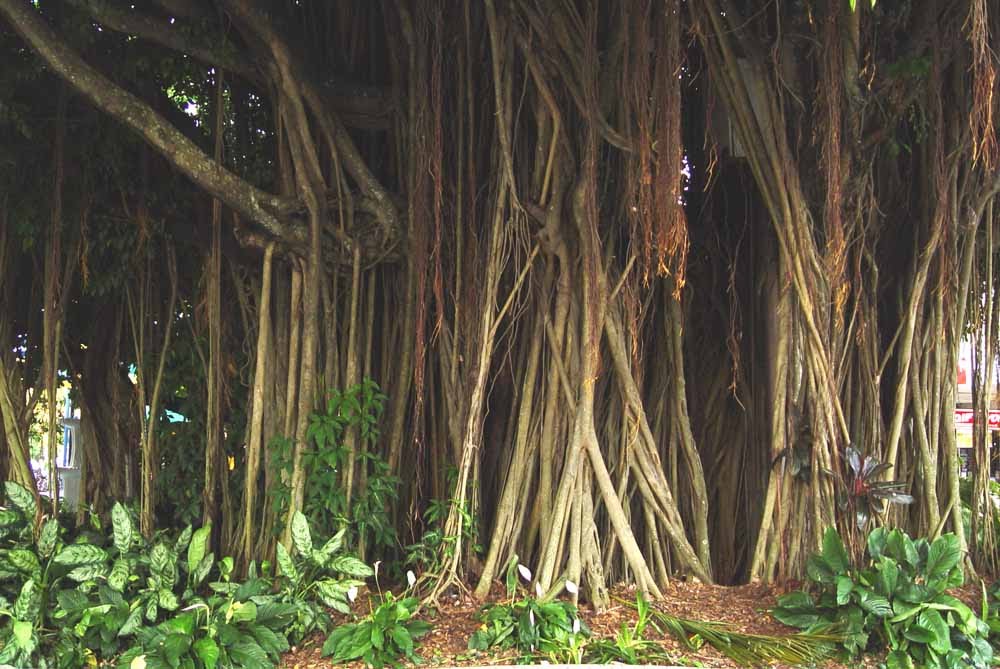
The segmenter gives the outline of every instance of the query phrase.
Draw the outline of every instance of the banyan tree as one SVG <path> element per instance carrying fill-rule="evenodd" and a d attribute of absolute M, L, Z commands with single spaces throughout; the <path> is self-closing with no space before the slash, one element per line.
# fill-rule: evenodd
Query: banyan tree
<path fill-rule="evenodd" d="M 890 507 L 876 519 L 923 535 L 956 532 L 972 569 L 992 571 L 998 561 L 985 418 L 998 357 L 997 250 L 1000 246 L 1000 155 L 997 150 L 999 8 L 988 0 L 804 0 L 798 3 L 757 0 L 213 0 L 0 0 L 0 439 L 4 475 L 31 485 L 30 418 L 63 377 L 71 381 L 84 432 L 83 502 L 100 512 L 117 498 L 136 502 L 145 533 L 185 517 L 212 524 L 216 547 L 247 562 L 271 557 L 295 510 L 325 509 L 366 558 L 392 560 L 423 549 L 423 592 L 432 599 L 454 585 L 484 594 L 516 555 L 544 589 L 570 578 L 599 606 L 610 584 L 626 580 L 653 596 L 676 575 L 719 582 L 798 578 L 827 526 L 855 535 L 849 453 L 887 463 L 876 477 L 900 482 L 915 503 Z M 954 418 L 958 348 L 964 336 L 976 345 L 976 429 L 969 484 L 961 481 Z"/>

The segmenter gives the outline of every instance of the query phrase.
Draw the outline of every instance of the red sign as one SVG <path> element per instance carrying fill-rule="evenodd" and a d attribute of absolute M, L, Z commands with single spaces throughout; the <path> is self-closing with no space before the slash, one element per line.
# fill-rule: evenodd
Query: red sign
<path fill-rule="evenodd" d="M 970 409 L 955 409 L 954 416 L 955 426 L 958 428 L 965 428 L 972 429 L 974 422 L 974 411 Z M 995 431 L 1000 430 L 1000 410 L 990 410 L 988 416 L 988 428 Z"/>

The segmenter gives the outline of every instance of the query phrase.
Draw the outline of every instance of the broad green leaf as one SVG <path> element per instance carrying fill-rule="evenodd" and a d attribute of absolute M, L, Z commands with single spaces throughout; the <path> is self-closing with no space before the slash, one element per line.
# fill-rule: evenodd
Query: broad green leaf
<path fill-rule="evenodd" d="M 161 608 L 168 611 L 175 611 L 179 606 L 179 602 L 177 597 L 170 589 L 160 589 L 157 594 L 158 596 L 158 603 Z"/>
<path fill-rule="evenodd" d="M 208 545 L 211 534 L 211 525 L 209 524 L 195 531 L 192 536 L 187 548 L 187 568 L 189 574 L 195 574 L 201 562 L 207 553 Z"/>
<path fill-rule="evenodd" d="M 807 576 L 814 582 L 825 585 L 834 585 L 837 575 L 821 554 L 813 554 L 808 558 L 806 566 Z"/>
<path fill-rule="evenodd" d="M 178 536 L 173 547 L 174 553 L 178 555 L 182 554 L 188 546 L 192 536 L 192 526 L 188 523 Z"/>
<path fill-rule="evenodd" d="M 20 523 L 23 519 L 23 515 L 17 511 L 8 509 L 0 510 L 0 528 L 10 528 Z"/>
<path fill-rule="evenodd" d="M 279 542 L 276 547 L 276 557 L 282 575 L 290 580 L 292 583 L 297 585 L 299 581 L 299 574 L 290 556 L 284 546 Z"/>
<path fill-rule="evenodd" d="M 39 612 L 40 602 L 40 592 L 35 581 L 29 578 L 22 586 L 12 610 L 13 616 L 16 620 L 31 622 L 36 618 Z"/>
<path fill-rule="evenodd" d="M 926 568 L 926 579 L 928 583 L 944 580 L 950 571 L 959 563 L 961 556 L 958 538 L 953 534 L 949 533 L 938 537 L 930 546 L 928 553 Z"/>
<path fill-rule="evenodd" d="M 842 575 L 837 577 L 837 587 L 836 598 L 837 604 L 842 606 L 848 603 L 852 591 L 854 587 L 854 583 L 852 579 L 846 575 Z"/>
<path fill-rule="evenodd" d="M 180 633 L 170 633 L 160 642 L 160 646 L 168 663 L 171 667 L 178 667 L 182 655 L 186 653 L 191 647 L 191 635 Z"/>
<path fill-rule="evenodd" d="M 154 575 L 160 578 L 162 582 L 166 582 L 173 583 L 173 568 L 175 556 L 170 548 L 166 544 L 161 542 L 154 545 L 150 552 L 150 572 Z"/>
<path fill-rule="evenodd" d="M 872 530 L 869 534 L 867 539 L 868 553 L 872 560 L 877 560 L 882 556 L 886 543 L 888 533 L 885 528 L 879 527 Z"/>
<path fill-rule="evenodd" d="M 328 563 L 331 570 L 351 576 L 362 578 L 373 576 L 374 572 L 371 567 L 360 560 L 352 556 L 340 556 L 333 559 Z"/>
<path fill-rule="evenodd" d="M 850 569 L 850 559 L 837 530 L 833 527 L 829 527 L 824 534 L 822 545 L 822 554 L 828 566 L 837 574 L 844 573 Z"/>
<path fill-rule="evenodd" d="M 307 519 L 300 511 L 296 511 L 292 521 L 291 533 L 294 545 L 298 553 L 305 558 L 309 557 L 312 554 L 313 548 L 312 540 Z"/>
<path fill-rule="evenodd" d="M 327 562 L 341 549 L 346 528 L 340 530 L 332 537 L 319 549 L 313 552 L 311 558 L 319 567 L 325 567 Z"/>
<path fill-rule="evenodd" d="M 25 549 L 12 549 L 7 554 L 7 561 L 15 568 L 22 573 L 39 579 L 41 575 L 41 567 L 37 555 L 32 551 Z"/>
<path fill-rule="evenodd" d="M 42 526 L 37 543 L 37 549 L 39 554 L 44 558 L 50 558 L 55 549 L 60 528 L 57 519 L 48 519 Z"/>
<path fill-rule="evenodd" d="M 65 547 L 55 555 L 52 562 L 67 566 L 73 566 L 96 565 L 105 563 L 108 558 L 107 552 L 103 549 L 97 546 L 90 544 L 72 544 Z"/>
<path fill-rule="evenodd" d="M 932 609 L 928 609 L 921 612 L 917 619 L 917 625 L 930 631 L 933 635 L 933 639 L 930 643 L 931 648 L 940 654 L 944 654 L 951 650 L 950 632 L 947 624 L 938 611 Z"/>
<path fill-rule="evenodd" d="M 880 593 L 888 597 L 892 597 L 895 592 L 899 574 L 899 569 L 897 563 L 891 557 L 885 556 L 879 562 L 877 568 L 879 577 L 878 581 Z"/>
<path fill-rule="evenodd" d="M 71 570 L 67 575 L 71 579 L 80 583 L 103 578 L 106 576 L 107 570 L 105 566 L 100 564 L 94 564 L 92 565 L 82 565 Z"/>
<path fill-rule="evenodd" d="M 13 622 L 12 630 L 14 639 L 16 644 L 25 654 L 29 655 L 34 651 L 35 645 L 32 623 L 20 620 Z"/>
<path fill-rule="evenodd" d="M 915 669 L 913 661 L 905 651 L 895 650 L 888 654 L 886 661 L 886 669 Z"/>
<path fill-rule="evenodd" d="M 115 562 L 108 577 L 108 585 L 115 590 L 119 592 L 124 592 L 124 589 L 127 584 L 130 573 L 130 566 L 127 559 L 119 558 Z"/>
<path fill-rule="evenodd" d="M 131 516 L 128 511 L 120 502 L 116 502 L 112 509 L 112 518 L 113 538 L 114 544 L 119 553 L 123 555 L 129 551 L 133 540 L 133 525 Z"/>
<path fill-rule="evenodd" d="M 273 665 L 268 658 L 266 653 L 256 642 L 245 637 L 233 644 L 229 649 L 229 656 L 234 666 L 240 667 L 244 669 L 271 669 Z"/>
<path fill-rule="evenodd" d="M 8 480 L 5 484 L 5 492 L 12 505 L 22 512 L 27 519 L 33 519 L 37 509 L 34 495 L 24 487 L 19 484 Z"/>
<path fill-rule="evenodd" d="M 220 655 L 220 651 L 217 643 L 212 639 L 208 637 L 202 637 L 193 643 L 193 649 L 204 665 L 206 669 L 215 669 Z"/>
<path fill-rule="evenodd" d="M 892 616 L 892 609 L 888 600 L 884 597 L 864 588 L 858 588 L 859 596 L 859 604 L 864 610 L 879 617 Z"/>
<path fill-rule="evenodd" d="M 227 622 L 237 623 L 255 620 L 257 615 L 257 606 L 252 602 L 233 602 L 229 607 L 226 613 L 226 618 Z"/>
<path fill-rule="evenodd" d="M 202 558 L 202 559 L 191 576 L 191 584 L 195 587 L 199 586 L 209 574 L 214 564 L 214 553 L 210 552 Z"/>
<path fill-rule="evenodd" d="M 131 610 L 127 618 L 118 631 L 117 636 L 122 637 L 128 636 L 134 633 L 138 630 L 142 623 L 143 607 L 137 606 Z"/>

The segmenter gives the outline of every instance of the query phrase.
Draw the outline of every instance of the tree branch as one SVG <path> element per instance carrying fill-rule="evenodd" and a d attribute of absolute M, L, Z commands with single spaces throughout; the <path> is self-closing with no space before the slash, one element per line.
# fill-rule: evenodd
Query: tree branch
<path fill-rule="evenodd" d="M 145 103 L 113 82 L 82 60 L 45 22 L 34 8 L 21 0 L 0 0 L 0 13 L 55 72 L 102 110 L 139 133 L 173 165 L 198 185 L 281 240 L 294 246 L 304 247 L 306 239 L 304 228 L 291 226 L 272 213 L 286 205 L 281 198 L 257 188 L 221 166 Z"/>

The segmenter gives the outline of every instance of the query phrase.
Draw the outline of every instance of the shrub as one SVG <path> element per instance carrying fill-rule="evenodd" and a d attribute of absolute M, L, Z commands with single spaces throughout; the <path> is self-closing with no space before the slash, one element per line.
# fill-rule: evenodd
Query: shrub
<path fill-rule="evenodd" d="M 833 527 L 824 535 L 822 551 L 808 559 L 807 570 L 809 578 L 819 588 L 815 598 L 804 592 L 794 592 L 779 597 L 777 607 L 771 612 L 780 622 L 809 631 L 819 631 L 835 624 L 844 631 L 843 649 L 850 657 L 869 650 L 888 650 L 886 667 L 989 667 L 994 654 L 988 641 L 989 627 L 966 605 L 946 592 L 964 583 L 957 537 L 948 533 L 931 542 L 925 539 L 914 540 L 899 530 L 874 529 L 868 536 L 863 568 L 853 568 L 842 540 Z"/>

